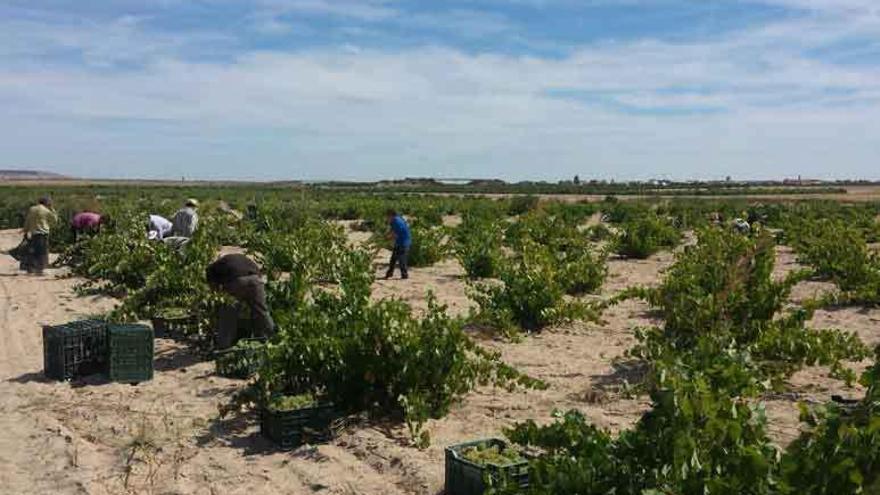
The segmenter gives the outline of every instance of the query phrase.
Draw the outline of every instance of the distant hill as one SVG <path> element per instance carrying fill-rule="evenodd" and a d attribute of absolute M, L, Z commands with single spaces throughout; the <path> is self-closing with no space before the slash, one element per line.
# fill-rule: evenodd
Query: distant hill
<path fill-rule="evenodd" d="M 49 172 L 35 170 L 13 169 L 3 170 L 5 169 L 0 169 L 0 180 L 23 180 L 68 179 L 69 177 L 60 174 Z"/>

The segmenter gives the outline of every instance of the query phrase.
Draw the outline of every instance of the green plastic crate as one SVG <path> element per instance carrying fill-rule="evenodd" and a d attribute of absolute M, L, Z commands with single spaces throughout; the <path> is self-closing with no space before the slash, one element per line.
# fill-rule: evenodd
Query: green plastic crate
<path fill-rule="evenodd" d="M 174 318 L 157 315 L 151 319 L 155 337 L 166 338 L 177 340 L 184 340 L 192 338 L 197 338 L 200 334 L 199 329 L 200 318 L 196 315 L 190 315 Z"/>
<path fill-rule="evenodd" d="M 154 335 L 151 327 L 143 325 L 111 325 L 108 330 L 109 352 L 109 378 L 113 381 L 127 383 L 136 383 L 151 380 L 153 376 Z"/>
<path fill-rule="evenodd" d="M 49 378 L 60 380 L 68 380 L 92 374 L 105 372 L 107 363 L 107 323 L 99 320 L 82 320 L 59 325 L 43 327 L 44 374 Z"/>
<path fill-rule="evenodd" d="M 347 425 L 346 419 L 340 415 L 334 406 L 329 404 L 320 404 L 314 406 L 288 411 L 277 411 L 263 406 L 260 410 L 260 419 L 261 433 L 282 449 L 293 449 L 307 443 L 327 442 L 340 433 Z"/>
<path fill-rule="evenodd" d="M 503 440 L 495 438 L 489 438 L 446 447 L 445 453 L 445 495 L 482 495 L 489 488 L 496 485 L 503 480 L 508 480 L 516 483 L 524 488 L 528 486 L 528 460 L 502 465 L 489 464 L 480 465 L 466 459 L 461 455 L 464 449 L 472 447 L 486 447 L 497 446 L 501 448 L 507 447 L 507 443 Z"/>

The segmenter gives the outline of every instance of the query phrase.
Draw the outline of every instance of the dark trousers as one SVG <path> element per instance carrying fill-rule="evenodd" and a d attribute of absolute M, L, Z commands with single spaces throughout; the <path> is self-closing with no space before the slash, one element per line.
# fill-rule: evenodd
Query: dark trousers
<path fill-rule="evenodd" d="M 32 234 L 28 241 L 27 255 L 21 260 L 20 267 L 25 270 L 31 273 L 40 273 L 48 266 L 49 258 L 49 248 L 48 235 L 44 234 Z"/>
<path fill-rule="evenodd" d="M 386 278 L 392 277 L 394 272 L 395 266 L 399 265 L 402 279 L 408 278 L 408 257 L 410 246 L 395 246 L 392 251 L 388 270 L 386 274 Z"/>
<path fill-rule="evenodd" d="M 256 275 L 251 275 L 234 279 L 223 286 L 224 291 L 243 303 L 249 308 L 254 326 L 254 336 L 269 338 L 275 334 L 275 324 L 270 315 L 266 300 L 265 286 L 260 276 Z M 229 336 L 233 342 L 237 340 L 237 336 Z"/>
<path fill-rule="evenodd" d="M 95 235 L 99 231 L 99 227 L 85 227 L 81 229 L 75 227 L 71 227 L 74 242 L 77 242 L 82 239 Z"/>

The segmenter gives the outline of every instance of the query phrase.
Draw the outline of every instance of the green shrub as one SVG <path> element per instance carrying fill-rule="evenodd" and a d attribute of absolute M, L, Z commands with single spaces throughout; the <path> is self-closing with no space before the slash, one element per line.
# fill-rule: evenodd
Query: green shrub
<path fill-rule="evenodd" d="M 674 248 L 680 240 L 680 234 L 676 229 L 659 218 L 652 215 L 647 215 L 631 221 L 621 226 L 621 232 L 616 241 L 616 253 L 622 256 L 639 259 L 645 259 L 664 248 Z"/>
<path fill-rule="evenodd" d="M 530 195 L 519 195 L 510 199 L 508 213 L 511 216 L 517 216 L 536 210 L 540 201 L 539 197 Z"/>
<path fill-rule="evenodd" d="M 814 222 L 804 222 L 789 234 L 793 241 L 793 247 L 797 251 L 799 261 L 813 267 L 818 275 L 834 281 L 843 292 L 876 293 L 875 301 L 880 302 L 880 294 L 876 294 L 880 286 L 880 258 L 870 251 L 863 235 L 859 230 L 840 221 L 822 219 Z"/>
<path fill-rule="evenodd" d="M 501 258 L 501 254 L 495 247 L 495 245 L 490 244 L 484 239 L 473 239 L 472 241 L 457 245 L 456 252 L 457 258 L 465 271 L 467 277 L 471 279 L 490 278 L 496 276 Z"/>
<path fill-rule="evenodd" d="M 717 379 L 697 368 L 672 361 L 659 362 L 652 372 L 651 409 L 643 415 L 636 425 L 615 435 L 590 423 L 582 413 L 573 411 L 557 416 L 556 422 L 540 427 L 532 420 L 515 425 L 506 434 L 515 444 L 543 452 L 530 462 L 530 487 L 505 486 L 491 493 L 543 495 L 566 493 L 664 494 L 701 495 L 705 494 L 818 495 L 876 493 L 880 477 L 880 352 L 878 347 L 876 364 L 862 376 L 862 382 L 867 388 L 865 397 L 856 405 L 830 405 L 810 410 L 804 407 L 802 417 L 810 427 L 781 455 L 768 437 L 763 406 L 736 394 L 735 390 L 719 386 Z M 717 376 L 742 374 L 744 370 L 729 353 L 720 355 L 710 365 L 727 371 L 712 373 Z"/>
<path fill-rule="evenodd" d="M 595 292 L 601 287 L 608 275 L 608 269 L 606 261 L 607 256 L 605 252 L 594 252 L 589 245 L 585 244 L 580 250 L 572 250 L 560 256 L 559 263 L 560 277 L 563 281 L 566 294 L 577 295 Z"/>
<path fill-rule="evenodd" d="M 444 211 L 438 207 L 430 207 L 428 208 L 423 208 L 416 213 L 415 216 L 418 222 L 428 226 L 435 227 L 443 225 L 443 217 Z"/>
<path fill-rule="evenodd" d="M 542 209 L 552 216 L 560 218 L 568 224 L 576 225 L 581 224 L 594 214 L 599 211 L 598 205 L 594 203 L 586 202 L 571 203 L 562 201 L 552 201 L 545 204 Z"/>
<path fill-rule="evenodd" d="M 176 250 L 159 242 L 155 247 L 154 270 L 147 272 L 143 285 L 130 290 L 120 306 L 113 313 L 114 318 L 129 321 L 148 318 L 165 308 L 203 308 L 198 312 L 207 317 L 213 316 L 205 313 L 228 301 L 228 297 L 218 292 L 211 290 L 206 281 L 205 273 L 208 265 L 215 260 L 220 247 L 218 236 L 223 229 L 222 224 L 217 219 L 210 217 L 200 219 L 200 227 L 189 242 L 183 249 Z"/>
<path fill-rule="evenodd" d="M 446 229 L 442 227 L 429 226 L 418 220 L 412 222 L 411 227 L 412 244 L 409 253 L 409 265 L 413 267 L 421 267 L 430 266 L 442 260 L 447 256 L 448 248 Z"/>
<path fill-rule="evenodd" d="M 781 492 L 787 494 L 799 494 L 803 493 L 827 495 L 849 493 L 880 494 L 880 347 L 877 347 L 875 365 L 864 373 L 861 382 L 867 389 L 865 396 L 858 404 L 850 406 L 833 403 L 811 410 L 802 406 L 802 418 L 810 427 L 789 448 L 782 460 L 782 477 L 784 481 Z"/>
<path fill-rule="evenodd" d="M 265 394 L 316 392 L 346 410 L 357 411 L 372 409 L 389 418 L 402 411 L 410 422 L 414 436 L 421 436 L 421 426 L 426 419 L 444 415 L 454 401 L 479 384 L 541 386 L 500 361 L 498 354 L 483 350 L 464 333 L 460 321 L 451 317 L 430 296 L 427 312 L 421 317 L 415 316 L 409 306 L 398 300 L 370 301 L 370 287 L 372 279 L 371 254 L 353 250 L 346 255 L 339 290 L 313 290 L 297 304 L 282 312 L 273 312 L 280 329 L 278 341 L 268 345 L 266 366 L 262 369 L 260 386 Z"/>
<path fill-rule="evenodd" d="M 504 261 L 499 271 L 500 283 L 490 282 L 479 282 L 471 283 L 468 296 L 477 303 L 479 309 L 474 316 L 475 320 L 485 323 L 505 332 L 523 329 L 530 331 L 538 330 L 549 325 L 577 318 L 596 318 L 595 313 L 583 304 L 564 299 L 568 282 L 563 279 L 556 257 L 545 247 L 526 242 L 522 251 L 513 259 Z"/>
<path fill-rule="evenodd" d="M 667 370 L 662 383 L 652 395 L 652 407 L 632 429 L 625 430 L 616 436 L 593 425 L 578 411 L 569 412 L 552 424 L 541 427 L 531 421 L 519 424 L 508 432 L 509 439 L 522 446 L 539 448 L 546 453 L 530 463 L 530 484 L 526 490 L 511 486 L 501 489 L 501 493 L 523 493 L 536 495 L 613 493 L 630 495 L 661 494 L 701 495 L 706 494 L 774 494 L 776 451 L 766 435 L 763 412 L 747 402 L 719 393 L 704 376 L 680 370 Z"/>
<path fill-rule="evenodd" d="M 855 335 L 831 330 L 815 330 L 804 327 L 809 311 L 796 311 L 784 316 L 780 315 L 793 285 L 807 276 L 808 272 L 794 272 L 783 281 L 775 281 L 772 276 L 775 259 L 774 242 L 768 234 L 752 238 L 719 229 L 707 229 L 699 232 L 697 245 L 688 247 L 677 256 L 675 264 L 669 269 L 661 286 L 641 293 L 663 316 L 664 326 L 639 332 L 640 343 L 632 353 L 651 362 L 671 357 L 704 369 L 713 369 L 712 361 L 727 353 L 737 353 L 747 356 L 745 368 L 750 376 L 760 380 L 773 379 L 776 383 L 803 366 L 818 364 L 831 366 L 834 374 L 843 378 L 850 378 L 841 361 L 864 359 L 867 350 Z M 724 369 L 717 379 L 726 381 L 731 375 L 723 376 Z M 742 383 L 747 389 L 752 383 L 750 379 Z"/>
<path fill-rule="evenodd" d="M 620 201 L 612 196 L 604 200 L 600 207 L 606 221 L 613 224 L 621 224 L 634 222 L 646 216 L 654 215 L 652 209 L 648 204 L 631 201 Z"/>
<path fill-rule="evenodd" d="M 596 225 L 591 226 L 587 229 L 585 233 L 589 240 L 596 242 L 604 241 L 613 238 L 614 234 L 610 231 L 606 225 L 601 223 Z"/>
<path fill-rule="evenodd" d="M 526 243 L 536 243 L 561 252 L 565 252 L 571 249 L 580 247 L 586 238 L 578 229 L 578 222 L 568 221 L 563 216 L 553 216 L 542 210 L 538 210 L 521 216 L 507 226 L 505 233 L 505 245 L 515 250 L 520 250 L 522 245 Z"/>
<path fill-rule="evenodd" d="M 246 236 L 245 246 L 248 252 L 257 262 L 271 279 L 277 274 L 294 272 L 301 273 L 309 280 L 327 282 L 338 282 L 342 253 L 347 249 L 348 241 L 343 228 L 338 225 L 321 220 L 311 219 L 288 231 L 252 232 Z"/>
<path fill-rule="evenodd" d="M 71 265 L 72 272 L 88 280 L 80 288 L 100 291 L 111 294 L 120 295 L 143 286 L 148 276 L 156 270 L 162 257 L 168 258 L 171 254 L 162 244 L 149 241 L 146 235 L 147 216 L 132 212 L 119 212 L 115 227 L 106 229 L 98 236 L 90 237 L 71 247 L 62 257 L 62 262 Z"/>
<path fill-rule="evenodd" d="M 462 222 L 453 232 L 453 247 L 456 257 L 470 279 L 489 278 L 496 276 L 503 255 L 501 250 L 503 237 L 503 229 L 501 221 L 484 215 L 474 214 L 464 215 Z"/>

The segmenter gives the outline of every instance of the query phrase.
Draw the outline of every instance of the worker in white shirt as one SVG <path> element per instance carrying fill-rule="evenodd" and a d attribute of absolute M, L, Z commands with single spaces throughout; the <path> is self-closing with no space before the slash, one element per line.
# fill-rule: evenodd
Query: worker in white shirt
<path fill-rule="evenodd" d="M 148 228 L 148 238 L 151 240 L 162 240 L 171 233 L 173 226 L 172 222 L 165 218 L 159 215 L 154 215 L 149 215 Z"/>

